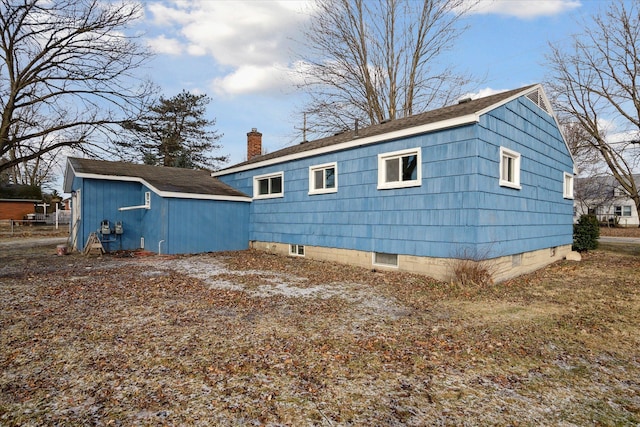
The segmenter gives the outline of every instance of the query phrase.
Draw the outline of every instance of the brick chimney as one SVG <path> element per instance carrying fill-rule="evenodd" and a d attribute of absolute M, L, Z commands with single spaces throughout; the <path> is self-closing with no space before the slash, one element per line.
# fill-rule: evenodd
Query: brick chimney
<path fill-rule="evenodd" d="M 252 128 L 251 132 L 247 133 L 247 160 L 251 160 L 253 158 L 262 154 L 262 133 L 258 132 L 256 128 Z"/>

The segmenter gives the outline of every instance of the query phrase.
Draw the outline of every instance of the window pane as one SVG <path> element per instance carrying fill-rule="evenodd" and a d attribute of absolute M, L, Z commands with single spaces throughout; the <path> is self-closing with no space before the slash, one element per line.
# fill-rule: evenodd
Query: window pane
<path fill-rule="evenodd" d="M 258 188 L 259 194 L 260 195 L 270 194 L 269 193 L 269 180 L 267 179 L 260 179 L 258 182 L 259 190 Z"/>
<path fill-rule="evenodd" d="M 387 159 L 385 162 L 385 167 L 386 171 L 385 178 L 385 182 L 395 182 L 399 181 L 399 158 L 395 158 L 391 159 Z"/>
<path fill-rule="evenodd" d="M 398 266 L 398 258 L 397 254 L 381 253 L 376 252 L 374 255 L 374 263 L 376 264 L 394 266 Z"/>
<path fill-rule="evenodd" d="M 624 206 L 623 209 L 623 216 L 631 216 L 631 206 Z"/>
<path fill-rule="evenodd" d="M 503 156 L 502 158 L 502 162 L 501 179 L 504 181 L 508 181 L 508 158 L 507 156 Z"/>
<path fill-rule="evenodd" d="M 514 170 L 514 159 L 511 157 L 507 156 L 503 156 L 503 160 L 502 179 L 509 182 L 514 182 L 514 178 L 513 174 Z"/>
<path fill-rule="evenodd" d="M 315 171 L 314 172 L 314 189 L 318 190 L 319 189 L 323 189 L 323 170 L 317 170 Z"/>
<path fill-rule="evenodd" d="M 408 181 L 417 179 L 417 155 L 409 155 L 411 156 L 406 156 L 402 158 L 402 181 Z"/>
<path fill-rule="evenodd" d="M 271 181 L 271 189 L 270 194 L 274 194 L 281 193 L 282 191 L 282 177 L 278 176 L 279 177 L 274 177 L 270 179 Z"/>
<path fill-rule="evenodd" d="M 335 169 L 333 168 L 327 168 L 325 171 L 325 188 L 335 188 Z"/>
<path fill-rule="evenodd" d="M 621 216 L 622 211 L 622 207 L 620 206 L 615 206 L 614 209 L 614 214 L 618 216 Z"/>

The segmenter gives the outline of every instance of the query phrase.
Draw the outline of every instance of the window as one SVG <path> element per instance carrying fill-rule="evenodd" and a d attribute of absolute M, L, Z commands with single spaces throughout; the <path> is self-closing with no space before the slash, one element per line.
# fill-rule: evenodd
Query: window
<path fill-rule="evenodd" d="M 616 216 L 625 217 L 630 217 L 632 213 L 632 207 L 630 206 L 614 206 L 614 213 Z"/>
<path fill-rule="evenodd" d="M 332 193 L 337 191 L 337 164 L 334 163 L 319 165 L 309 167 L 309 194 L 317 194 Z"/>
<path fill-rule="evenodd" d="M 626 197 L 627 195 L 626 191 L 623 189 L 619 187 L 615 187 L 613 190 L 613 196 L 616 197 Z"/>
<path fill-rule="evenodd" d="M 522 253 L 518 254 L 516 254 L 512 255 L 511 259 L 512 263 L 512 267 L 518 267 L 522 265 Z"/>
<path fill-rule="evenodd" d="M 569 173 L 565 172 L 564 171 L 563 193 L 563 197 L 569 199 L 573 199 L 574 195 L 573 194 L 573 175 Z"/>
<path fill-rule="evenodd" d="M 305 254 L 304 249 L 304 245 L 291 244 L 289 253 L 290 255 L 299 256 L 304 256 Z"/>
<path fill-rule="evenodd" d="M 396 254 L 383 253 L 377 252 L 373 252 L 373 264 L 383 266 L 398 267 L 398 255 Z"/>
<path fill-rule="evenodd" d="M 254 177 L 254 198 L 258 199 L 265 198 L 283 197 L 283 172 L 273 173 L 275 174 L 262 175 Z"/>
<path fill-rule="evenodd" d="M 500 176 L 499 185 L 519 189 L 520 189 L 520 154 L 500 146 Z"/>
<path fill-rule="evenodd" d="M 385 189 L 409 187 L 421 185 L 421 151 L 419 147 L 414 149 L 386 153 L 378 155 L 378 189 Z"/>

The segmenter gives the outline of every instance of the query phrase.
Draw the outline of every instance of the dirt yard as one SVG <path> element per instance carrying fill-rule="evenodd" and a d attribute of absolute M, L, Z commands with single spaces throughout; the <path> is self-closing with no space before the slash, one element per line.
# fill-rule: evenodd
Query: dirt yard
<path fill-rule="evenodd" d="M 116 255 L 89 258 L 79 255 L 55 256 L 55 246 L 0 253 L 0 426 L 66 425 L 219 426 L 334 426 L 467 425 L 558 426 L 587 425 L 634 426 L 640 423 L 640 257 L 600 251 L 587 254 L 581 263 L 559 262 L 539 272 L 486 288 L 463 288 L 412 274 L 386 273 L 251 251 L 178 257 Z"/>

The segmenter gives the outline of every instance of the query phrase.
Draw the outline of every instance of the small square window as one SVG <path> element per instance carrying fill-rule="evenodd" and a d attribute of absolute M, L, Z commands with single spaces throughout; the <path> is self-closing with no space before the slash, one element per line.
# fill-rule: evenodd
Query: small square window
<path fill-rule="evenodd" d="M 563 197 L 569 199 L 573 199 L 574 196 L 573 191 L 573 175 L 569 173 L 565 172 L 564 171 L 563 192 Z"/>
<path fill-rule="evenodd" d="M 378 252 L 374 252 L 373 257 L 373 263 L 374 265 L 394 267 L 398 267 L 398 255 L 396 254 L 382 253 Z"/>
<path fill-rule="evenodd" d="M 421 185 L 421 151 L 419 147 L 414 149 L 386 153 L 378 155 L 378 189 L 385 189 L 409 187 Z"/>
<path fill-rule="evenodd" d="M 331 163 L 329 164 L 319 165 L 313 166 L 309 168 L 309 194 L 320 194 L 337 192 L 337 163 Z"/>
<path fill-rule="evenodd" d="M 514 151 L 501 147 L 500 148 L 500 176 L 499 185 L 519 189 L 521 188 L 520 183 L 520 154 Z"/>
<path fill-rule="evenodd" d="M 511 259 L 512 263 L 512 267 L 516 267 L 521 266 L 522 262 L 522 254 L 520 253 L 521 254 L 516 254 L 512 255 Z"/>
<path fill-rule="evenodd" d="M 291 244 L 289 254 L 295 256 L 305 256 L 305 250 L 304 245 Z"/>
<path fill-rule="evenodd" d="M 263 198 L 283 197 L 283 172 L 277 172 L 279 173 L 258 176 L 254 177 L 254 198 L 258 199 Z"/>

